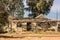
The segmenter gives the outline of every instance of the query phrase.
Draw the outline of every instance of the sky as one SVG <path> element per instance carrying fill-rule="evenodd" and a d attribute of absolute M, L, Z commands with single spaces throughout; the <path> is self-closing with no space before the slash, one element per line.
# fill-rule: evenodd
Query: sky
<path fill-rule="evenodd" d="M 51 8 L 50 12 L 47 16 L 48 18 L 53 19 L 58 19 L 56 18 L 57 16 L 56 14 L 58 13 L 58 18 L 60 21 L 60 0 L 54 0 L 53 6 Z"/>
<path fill-rule="evenodd" d="M 58 13 L 58 18 L 60 21 L 60 0 L 54 0 L 53 6 L 51 8 L 50 12 L 46 17 L 50 19 L 58 19 L 56 18 L 57 16 L 56 14 Z M 28 13 L 26 10 L 25 13 L 24 17 L 27 17 Z M 24 4 L 26 8 L 27 7 L 26 2 L 26 0 L 24 0 Z"/>

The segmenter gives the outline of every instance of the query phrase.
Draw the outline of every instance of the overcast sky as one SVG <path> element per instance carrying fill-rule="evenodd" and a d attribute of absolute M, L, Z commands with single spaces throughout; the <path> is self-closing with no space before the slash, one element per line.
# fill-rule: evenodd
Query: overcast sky
<path fill-rule="evenodd" d="M 46 16 L 51 19 L 56 19 L 56 15 L 57 17 L 56 13 L 58 12 L 58 19 L 60 19 L 60 0 L 54 0 L 53 7 L 52 5 L 50 13 Z M 23 16 L 27 17 L 28 13 L 27 11 L 26 14 Z M 25 4 L 26 0 L 24 0 L 24 4 L 26 8 L 26 2 Z"/>

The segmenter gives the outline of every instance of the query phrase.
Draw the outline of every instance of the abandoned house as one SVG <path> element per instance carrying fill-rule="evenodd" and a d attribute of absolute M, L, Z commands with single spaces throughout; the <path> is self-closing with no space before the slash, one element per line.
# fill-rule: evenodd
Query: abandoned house
<path fill-rule="evenodd" d="M 40 14 L 40 15 L 34 18 L 26 18 L 17 20 L 13 19 L 15 18 L 10 15 L 8 18 L 9 19 L 9 23 L 7 27 L 8 27 L 8 31 L 14 29 L 16 31 L 51 31 L 49 30 L 54 31 L 60 31 L 60 26 L 59 21 L 60 23 L 59 19 L 57 22 L 57 20 L 53 20 L 49 19 L 42 14 Z"/>

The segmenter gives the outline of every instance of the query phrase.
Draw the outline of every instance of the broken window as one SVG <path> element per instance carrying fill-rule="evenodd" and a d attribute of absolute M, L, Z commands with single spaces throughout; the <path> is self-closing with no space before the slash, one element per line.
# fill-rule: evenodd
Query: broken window
<path fill-rule="evenodd" d="M 19 21 L 17 24 L 17 27 L 22 27 L 22 25 Z"/>

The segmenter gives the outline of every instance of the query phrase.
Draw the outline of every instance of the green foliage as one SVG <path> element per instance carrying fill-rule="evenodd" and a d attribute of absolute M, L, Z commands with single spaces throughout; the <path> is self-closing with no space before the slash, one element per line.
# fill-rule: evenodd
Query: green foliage
<path fill-rule="evenodd" d="M 13 15 L 17 13 L 17 18 L 23 18 L 24 12 L 23 8 L 24 10 L 23 6 L 24 8 L 22 1 L 24 0 L 16 0 L 12 1 L 12 2 L 10 6 L 11 11 L 10 9 L 10 11 L 14 14 Z M 13 2 L 13 6 L 12 4 Z"/>
<path fill-rule="evenodd" d="M 18 17 L 18 18 L 22 18 L 24 14 L 23 8 L 24 10 L 23 6 L 24 8 L 23 3 L 22 1 L 24 0 L 0 0 L 0 29 L 4 30 L 3 29 L 3 27 L 9 22 L 8 17 L 10 14 L 13 16 L 15 15 L 16 17 L 16 12 Z"/>
<path fill-rule="evenodd" d="M 8 13 L 4 12 L 6 13 L 0 13 L 0 22 L 2 25 L 2 26 L 6 25 L 7 22 L 8 24 Z"/>
<path fill-rule="evenodd" d="M 27 0 L 27 4 L 29 7 L 28 8 L 32 13 L 28 15 L 31 16 L 36 17 L 38 15 L 42 14 L 47 15 L 49 13 L 50 9 L 53 4 L 53 1 L 55 0 Z"/>
<path fill-rule="evenodd" d="M 5 4 L 4 0 L 0 0 L 0 23 L 1 25 L 0 26 L 4 26 L 7 22 L 8 24 L 8 15 L 9 15 L 5 10 L 6 2 Z"/>
<path fill-rule="evenodd" d="M 5 24 L 6 23 L 8 19 L 7 19 L 10 13 L 12 16 L 16 15 L 16 12 L 18 17 L 18 18 L 22 18 L 24 14 L 23 7 L 23 2 L 22 1 L 24 0 L 0 0 L 0 23 Z"/>
<path fill-rule="evenodd" d="M 19 18 L 23 17 L 24 13 L 24 12 L 23 8 L 24 10 L 23 0 L 3 0 L 3 3 L 5 3 L 5 11 L 11 14 L 11 15 L 15 17 L 17 16 L 18 17 Z M 13 15 L 16 15 L 15 16 Z"/>

